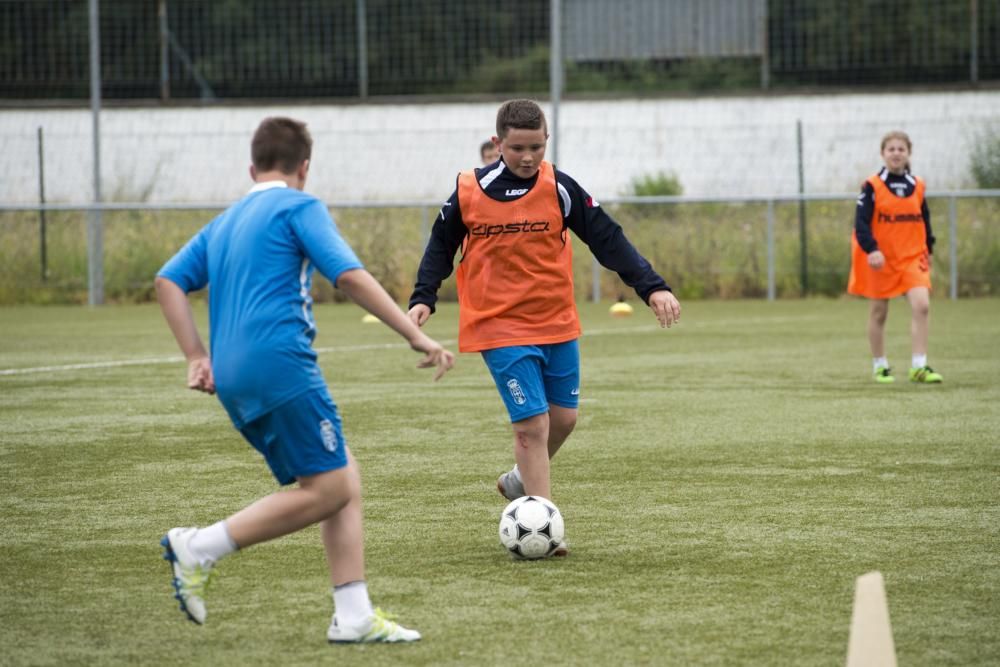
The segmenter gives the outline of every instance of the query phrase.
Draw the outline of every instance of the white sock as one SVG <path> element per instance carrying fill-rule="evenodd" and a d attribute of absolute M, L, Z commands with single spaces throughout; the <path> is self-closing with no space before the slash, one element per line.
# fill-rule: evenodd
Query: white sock
<path fill-rule="evenodd" d="M 913 354 L 912 359 L 911 367 L 915 369 L 919 369 L 925 367 L 927 364 L 927 354 Z"/>
<path fill-rule="evenodd" d="M 238 547 L 230 537 L 224 519 L 206 528 L 199 528 L 189 543 L 189 548 L 192 553 L 199 561 L 202 566 L 210 565 L 227 555 L 236 551 Z"/>
<path fill-rule="evenodd" d="M 374 612 L 369 597 L 365 580 L 358 580 L 333 587 L 335 615 L 340 622 L 349 625 L 356 625 L 372 616 Z"/>
<path fill-rule="evenodd" d="M 885 356 L 881 357 L 873 358 L 873 372 L 877 371 L 881 368 L 888 368 L 889 364 L 886 357 Z"/>

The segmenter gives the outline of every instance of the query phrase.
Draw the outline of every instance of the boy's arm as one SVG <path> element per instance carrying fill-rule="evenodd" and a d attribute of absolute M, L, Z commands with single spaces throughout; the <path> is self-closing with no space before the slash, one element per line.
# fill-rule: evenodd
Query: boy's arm
<path fill-rule="evenodd" d="M 365 269 L 351 269 L 340 274 L 336 280 L 336 285 L 356 303 L 374 315 L 408 341 L 413 350 L 426 354 L 418 364 L 419 368 L 436 367 L 435 380 L 439 379 L 454 365 L 454 355 L 421 331 L 418 326 L 407 317 L 379 283 Z"/>
<path fill-rule="evenodd" d="M 409 300 L 410 318 L 421 326 L 434 311 L 437 298 L 437 292 L 443 280 L 450 276 L 454 267 L 454 257 L 464 240 L 467 233 L 467 229 L 462 219 L 456 190 L 443 206 L 434 222 L 428 243 L 418 269 L 417 278 L 414 289 Z"/>
<path fill-rule="evenodd" d="M 157 276 L 155 283 L 158 300 L 165 318 L 181 350 L 188 362 L 188 388 L 212 394 L 216 392 L 209 356 L 198 332 L 186 293 L 174 282 L 162 276 Z"/>
<path fill-rule="evenodd" d="M 560 190 L 560 205 L 567 225 L 588 247 L 602 266 L 616 272 L 650 307 L 662 327 L 669 327 L 680 318 L 680 304 L 664 280 L 628 240 L 619 224 L 615 221 L 571 177 L 557 171 L 557 179 Z"/>
<path fill-rule="evenodd" d="M 616 272 L 626 284 L 633 288 L 643 301 L 649 303 L 652 294 L 662 291 L 670 292 L 670 287 L 626 237 L 621 226 L 606 213 L 595 200 L 591 197 L 571 178 L 557 171 L 559 184 L 562 194 L 560 201 L 566 224 L 588 247 L 602 266 Z"/>

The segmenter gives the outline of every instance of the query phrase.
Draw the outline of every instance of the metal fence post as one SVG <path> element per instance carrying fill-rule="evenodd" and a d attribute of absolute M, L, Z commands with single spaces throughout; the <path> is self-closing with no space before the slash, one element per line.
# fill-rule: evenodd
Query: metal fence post
<path fill-rule="evenodd" d="M 800 253 L 800 273 L 801 295 L 804 297 L 808 295 L 808 250 L 806 216 L 806 203 L 805 198 L 800 196 L 804 194 L 803 134 L 801 118 L 796 123 L 797 149 L 798 173 L 799 207 Z"/>
<path fill-rule="evenodd" d="M 769 40 L 768 17 L 768 10 L 766 1 L 758 3 L 758 37 L 760 41 L 761 53 L 760 80 L 761 89 L 766 90 L 770 88 L 770 55 Z"/>
<path fill-rule="evenodd" d="M 559 107 L 561 96 L 563 71 L 562 70 L 561 0 L 550 0 L 550 85 L 551 111 L 549 121 L 549 161 L 553 164 L 558 164 L 559 156 L 559 135 L 558 131 L 559 115 Z"/>
<path fill-rule="evenodd" d="M 774 200 L 770 199 L 767 202 L 767 300 L 774 301 L 776 297 L 775 278 L 775 211 Z"/>
<path fill-rule="evenodd" d="M 47 266 L 46 212 L 42 207 L 39 212 L 39 228 L 40 262 L 41 280 L 46 282 L 48 273 Z M 45 197 L 44 159 L 43 142 L 43 129 L 41 125 L 37 128 L 38 146 L 39 180 L 39 201 L 43 208 L 46 202 Z"/>
<path fill-rule="evenodd" d="M 88 305 L 103 305 L 104 299 L 103 250 L 103 228 L 102 211 L 99 206 L 102 200 L 101 191 L 100 138 L 101 86 L 100 55 L 100 42 L 98 0 L 89 0 L 90 54 L 90 81 L 92 124 L 93 180 L 93 196 L 95 207 L 89 214 L 87 233 L 88 257 Z"/>
<path fill-rule="evenodd" d="M 958 295 L 957 247 L 958 243 L 957 234 L 957 202 L 956 198 L 953 194 L 949 199 L 949 262 L 950 300 L 956 300 Z"/>
<path fill-rule="evenodd" d="M 356 0 L 357 25 L 358 59 L 359 97 L 362 99 L 367 99 L 369 94 L 368 69 L 367 37 L 366 16 L 366 0 Z"/>
<path fill-rule="evenodd" d="M 978 0 L 970 0 L 970 82 L 973 84 L 978 84 Z"/>
<path fill-rule="evenodd" d="M 158 15 L 160 46 L 160 91 L 161 101 L 168 101 L 170 97 L 169 56 L 169 33 L 167 9 L 167 0 L 158 0 Z"/>

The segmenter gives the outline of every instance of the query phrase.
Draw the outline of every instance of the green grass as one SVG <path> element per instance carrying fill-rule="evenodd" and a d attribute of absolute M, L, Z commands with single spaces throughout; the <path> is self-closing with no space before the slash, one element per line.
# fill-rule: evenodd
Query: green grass
<path fill-rule="evenodd" d="M 562 561 L 512 562 L 497 543 L 496 526 L 503 503 L 492 485 L 511 462 L 509 425 L 481 360 L 464 354 L 453 372 L 436 386 L 405 347 L 371 348 L 398 340 L 382 325 L 363 325 L 355 305 L 318 305 L 320 362 L 344 415 L 346 435 L 363 469 L 369 585 L 375 601 L 424 633 L 425 640 L 413 646 L 330 647 L 324 640 L 332 605 L 316 528 L 235 554 L 221 563 L 209 597 L 209 624 L 196 628 L 177 609 L 157 541 L 170 526 L 211 523 L 276 488 L 264 465 L 232 428 L 216 400 L 185 390 L 175 345 L 155 306 L 5 308 L 0 311 L 0 370 L 143 359 L 143 364 L 0 375 L 0 664 L 307 665 L 323 662 L 364 665 L 843 665 L 855 577 L 875 569 L 884 573 L 899 665 L 996 665 L 1000 639 L 1000 301 L 938 299 L 933 304 L 931 364 L 946 376 L 943 386 L 877 385 L 869 381 L 865 302 L 849 300 L 686 302 L 681 325 L 660 331 L 641 307 L 631 319 L 611 319 L 604 304 L 583 306 L 583 390 L 579 427 L 553 464 L 554 498 L 566 518 L 572 556 Z M 902 301 L 892 304 L 887 343 L 890 360 L 903 372 L 908 358 L 908 309 Z M 456 330 L 455 307 L 447 303 L 428 325 L 431 334 L 449 340 Z"/>

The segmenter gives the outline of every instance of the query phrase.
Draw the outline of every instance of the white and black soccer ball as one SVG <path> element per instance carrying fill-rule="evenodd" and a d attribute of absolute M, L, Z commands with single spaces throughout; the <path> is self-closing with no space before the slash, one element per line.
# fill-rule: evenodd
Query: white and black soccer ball
<path fill-rule="evenodd" d="M 501 514 L 499 526 L 499 536 L 501 544 L 517 559 L 538 559 L 550 556 L 564 539 L 564 520 L 558 508 L 548 499 L 538 496 L 522 496 L 508 504 Z"/>

